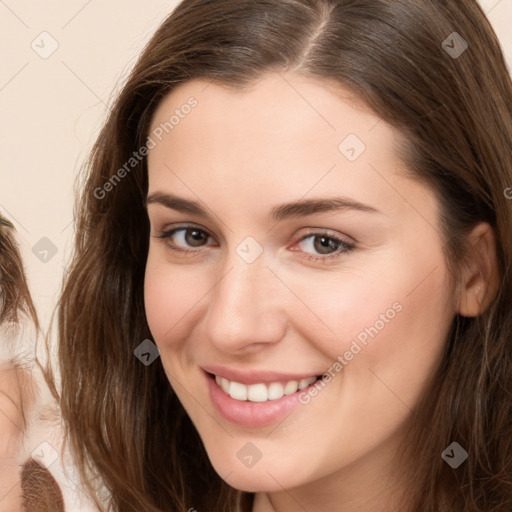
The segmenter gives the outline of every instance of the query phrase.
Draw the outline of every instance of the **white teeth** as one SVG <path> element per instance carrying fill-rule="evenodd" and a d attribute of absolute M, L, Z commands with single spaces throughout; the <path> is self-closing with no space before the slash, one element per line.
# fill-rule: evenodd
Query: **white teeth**
<path fill-rule="evenodd" d="M 248 391 L 247 396 L 249 401 L 256 402 L 262 402 L 267 401 L 268 395 L 267 388 L 265 384 L 257 384 L 248 386 Z"/>
<path fill-rule="evenodd" d="M 268 399 L 271 400 L 279 399 L 283 397 L 284 395 L 284 389 L 282 384 L 278 382 L 274 383 L 271 383 L 268 388 Z"/>
<path fill-rule="evenodd" d="M 286 385 L 284 389 L 284 393 L 285 395 L 289 395 L 294 393 L 297 392 L 298 388 L 298 381 L 293 380 L 295 381 L 290 381 L 286 383 Z"/>
<path fill-rule="evenodd" d="M 223 377 L 215 376 L 216 383 L 228 394 L 229 394 L 229 381 Z"/>
<path fill-rule="evenodd" d="M 229 395 L 234 399 L 238 400 L 243 401 L 247 400 L 247 396 L 248 392 L 247 386 L 244 385 L 240 383 L 234 382 L 230 382 L 229 387 Z"/>
<path fill-rule="evenodd" d="M 234 399 L 242 401 L 262 402 L 279 399 L 285 395 L 289 395 L 305 388 L 316 381 L 316 377 L 305 378 L 299 381 L 295 380 L 287 382 L 284 386 L 279 382 L 274 382 L 267 386 L 262 383 L 250 385 L 245 385 L 237 382 L 231 381 L 219 376 L 215 376 L 216 383 L 223 389 L 225 393 L 230 395 Z"/>
<path fill-rule="evenodd" d="M 298 388 L 300 390 L 301 390 L 305 388 L 312 383 L 311 380 L 312 379 L 302 379 L 299 381 Z"/>
<path fill-rule="evenodd" d="M 228 380 L 224 378 L 221 378 L 221 386 L 225 393 L 229 394 L 229 390 L 230 384 Z"/>

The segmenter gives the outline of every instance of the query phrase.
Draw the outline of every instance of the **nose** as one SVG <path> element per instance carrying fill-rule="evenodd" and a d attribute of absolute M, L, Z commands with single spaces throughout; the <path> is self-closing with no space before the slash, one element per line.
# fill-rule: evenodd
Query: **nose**
<path fill-rule="evenodd" d="M 222 274 L 210 294 L 205 327 L 208 339 L 219 351 L 235 354 L 250 352 L 278 342 L 285 336 L 287 322 L 285 312 L 285 300 L 283 286 L 267 266 L 265 260 L 262 256 L 252 263 L 247 263 L 235 254 L 223 268 Z"/>

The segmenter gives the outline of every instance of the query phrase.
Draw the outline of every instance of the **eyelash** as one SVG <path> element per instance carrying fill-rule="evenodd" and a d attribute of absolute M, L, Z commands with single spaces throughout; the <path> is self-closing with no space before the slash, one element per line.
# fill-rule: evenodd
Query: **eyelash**
<path fill-rule="evenodd" d="M 347 254 L 351 252 L 356 248 L 355 244 L 337 236 L 332 235 L 326 232 L 310 231 L 299 239 L 296 243 L 299 243 L 311 237 L 323 237 L 334 242 L 341 247 L 331 254 L 315 256 L 309 253 L 307 256 L 300 256 L 306 259 L 316 262 L 320 261 L 325 262 L 338 258 L 343 254 Z M 154 238 L 168 240 L 177 232 L 182 231 L 197 231 L 206 235 L 210 238 L 214 238 L 206 231 L 194 226 L 181 226 L 161 233 Z M 192 253 L 197 253 L 201 249 L 184 249 L 170 242 L 166 241 L 166 245 L 173 251 L 184 255 Z"/>

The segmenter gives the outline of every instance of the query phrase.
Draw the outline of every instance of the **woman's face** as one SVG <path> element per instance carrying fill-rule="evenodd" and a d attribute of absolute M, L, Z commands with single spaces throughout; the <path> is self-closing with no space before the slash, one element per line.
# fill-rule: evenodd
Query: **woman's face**
<path fill-rule="evenodd" d="M 148 322 L 170 383 L 200 434 L 214 468 L 231 486 L 248 491 L 277 491 L 314 485 L 338 486 L 341 480 L 374 489 L 383 484 L 386 467 L 399 444 L 406 422 L 441 355 L 456 308 L 455 294 L 449 283 L 441 243 L 437 200 L 431 189 L 400 175 L 393 145 L 399 134 L 359 103 L 349 100 L 349 92 L 294 74 L 268 74 L 248 91 L 239 92 L 197 79 L 180 85 L 160 105 L 151 126 L 154 147 L 148 156 L 149 174 L 148 212 L 152 229 L 144 286 Z M 364 474 L 364 484 L 354 480 Z"/>

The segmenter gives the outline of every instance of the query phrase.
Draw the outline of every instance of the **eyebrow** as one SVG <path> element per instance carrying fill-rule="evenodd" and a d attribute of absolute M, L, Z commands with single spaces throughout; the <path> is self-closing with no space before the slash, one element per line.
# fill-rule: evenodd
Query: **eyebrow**
<path fill-rule="evenodd" d="M 274 206 L 271 210 L 269 217 L 270 221 L 278 222 L 288 218 L 300 218 L 319 213 L 342 211 L 357 211 L 367 213 L 372 213 L 383 214 L 382 212 L 371 206 L 346 197 L 328 197 L 330 198 L 304 199 Z M 169 194 L 159 192 L 155 192 L 147 197 L 146 202 L 146 207 L 150 204 L 159 204 L 167 208 L 182 212 L 196 215 L 211 220 L 211 216 L 207 211 L 200 203 Z"/>

